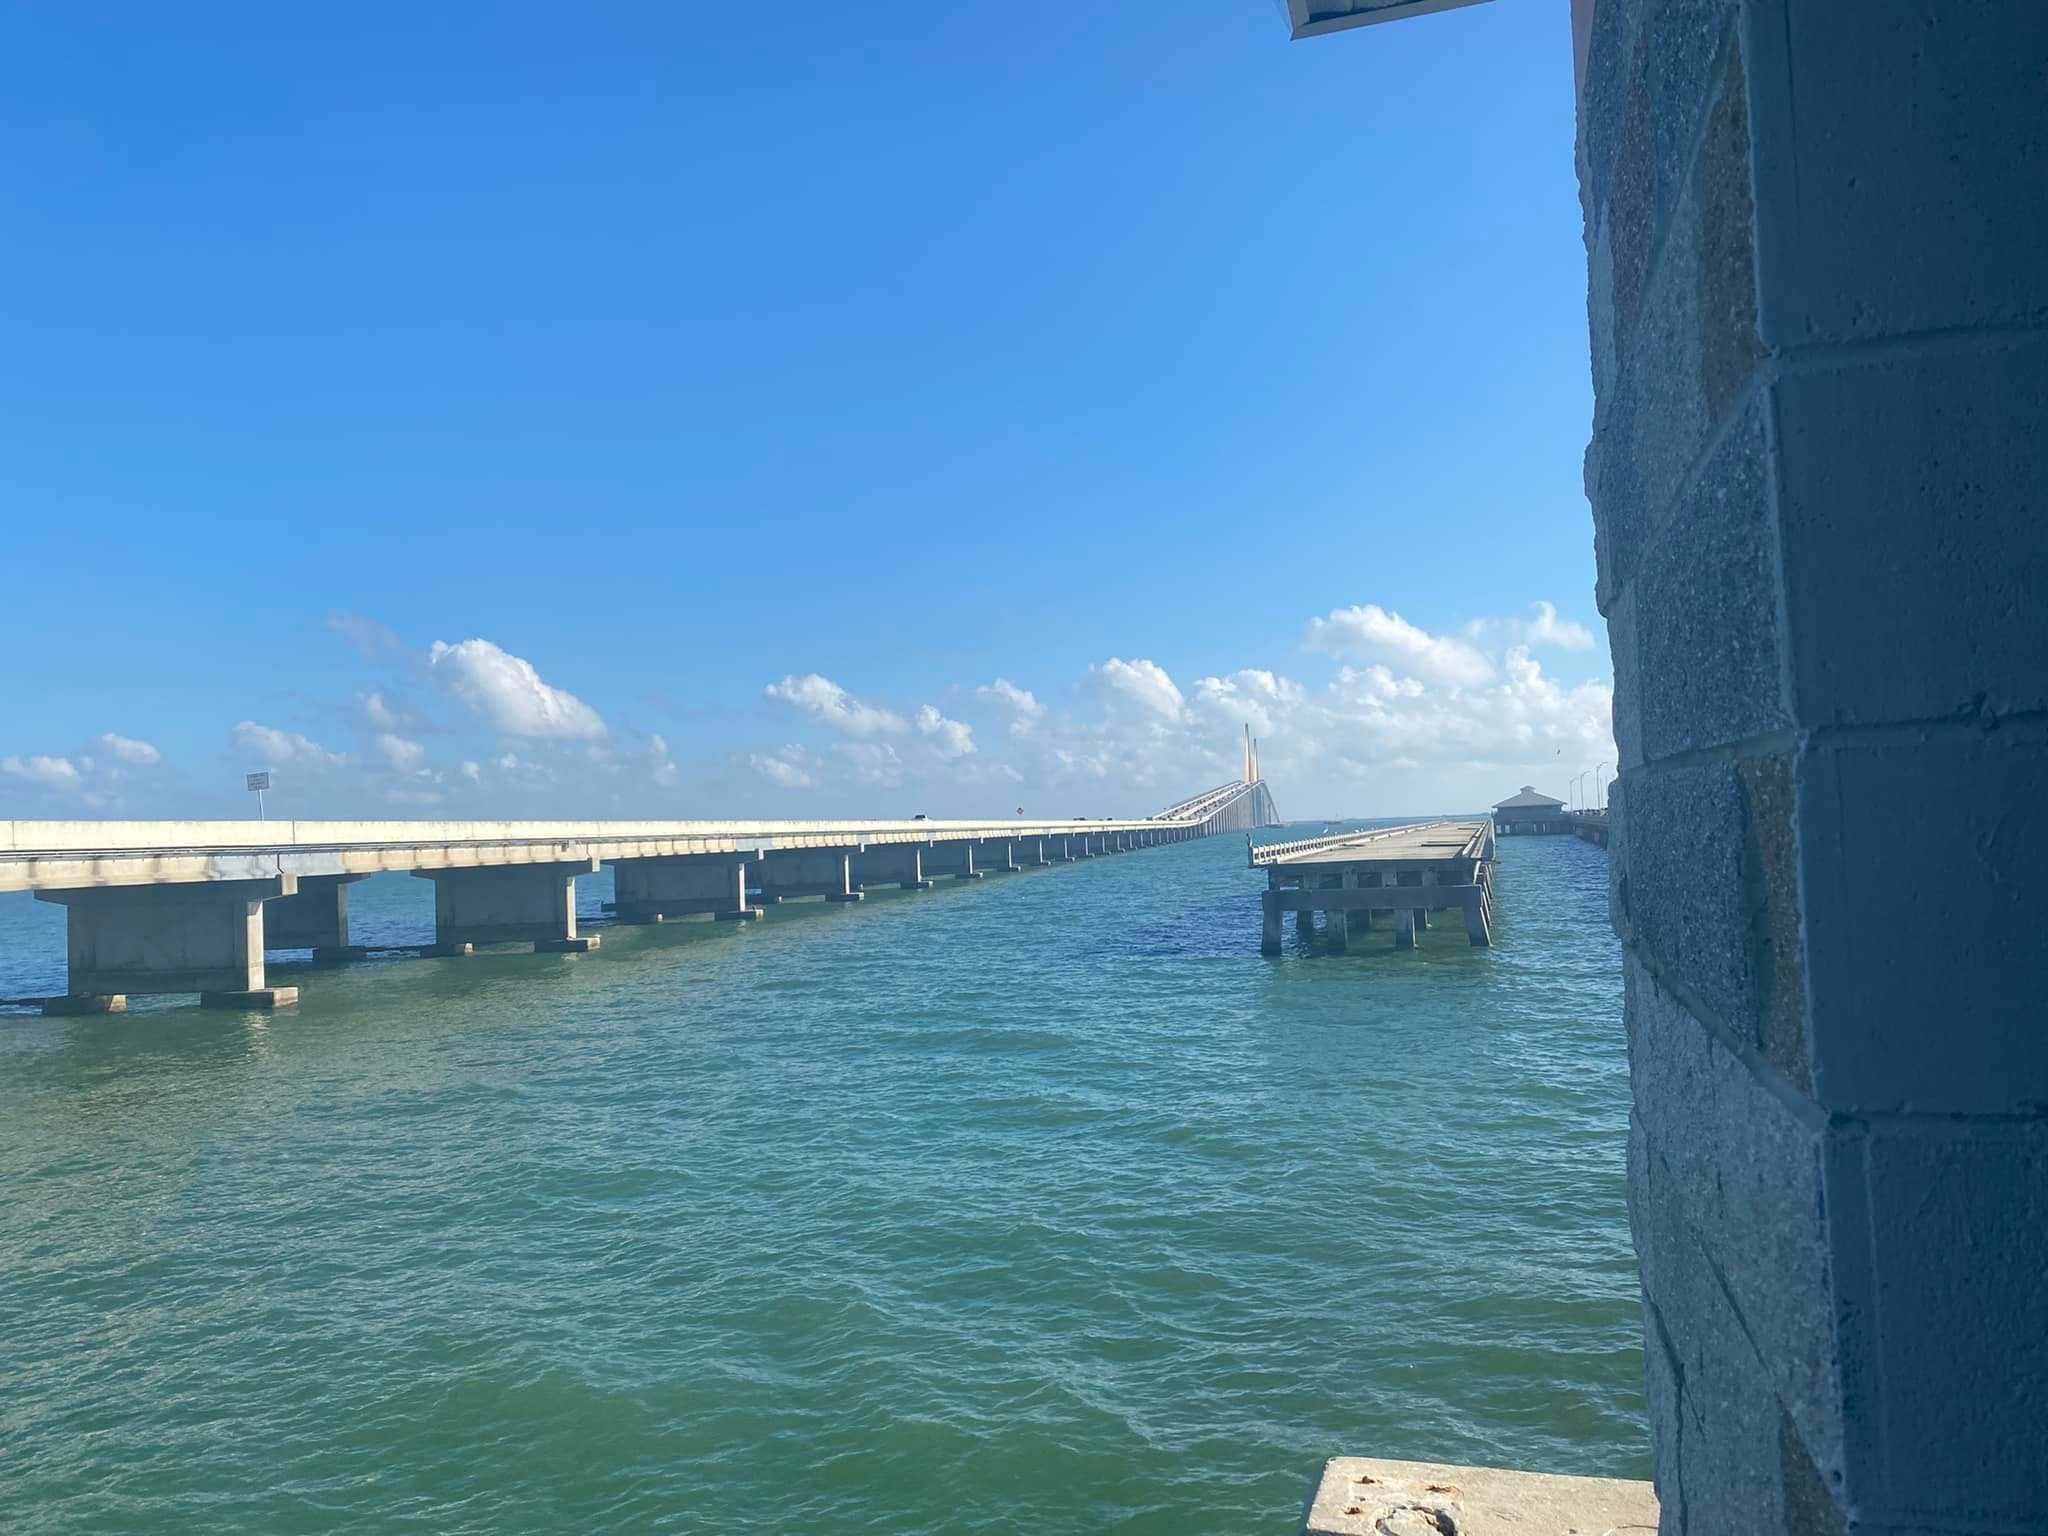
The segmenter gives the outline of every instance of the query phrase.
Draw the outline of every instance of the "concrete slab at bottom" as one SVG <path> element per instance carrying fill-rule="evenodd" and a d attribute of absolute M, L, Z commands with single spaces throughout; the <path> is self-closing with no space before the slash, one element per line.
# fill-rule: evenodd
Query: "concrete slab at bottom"
<path fill-rule="evenodd" d="M 1327 1462 L 1305 1528 L 1307 1536 L 1656 1536 L 1660 1508 L 1650 1482 L 1530 1473 L 1500 1469 L 1339 1456 Z"/>
<path fill-rule="evenodd" d="M 721 910 L 714 914 L 715 920 L 721 922 L 733 921 L 740 922 L 759 920 L 765 918 L 765 913 L 758 908 L 751 907 L 744 910 Z"/>
<path fill-rule="evenodd" d="M 581 936 L 535 941 L 534 953 L 584 953 L 601 947 L 602 939 L 597 935 L 579 935 Z"/>
<path fill-rule="evenodd" d="M 41 1010 L 44 1016 L 68 1016 L 102 1014 L 124 1012 L 127 1008 L 127 997 L 121 994 L 102 995 L 67 995 L 44 998 Z"/>
<path fill-rule="evenodd" d="M 200 993 L 201 1007 L 257 1010 L 265 1011 L 296 1004 L 299 997 L 299 991 L 295 986 L 257 989 L 207 992 Z"/>

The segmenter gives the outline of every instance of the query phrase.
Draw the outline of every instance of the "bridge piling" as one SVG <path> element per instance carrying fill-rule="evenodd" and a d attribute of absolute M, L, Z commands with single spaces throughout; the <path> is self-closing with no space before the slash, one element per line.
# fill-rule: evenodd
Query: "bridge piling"
<path fill-rule="evenodd" d="M 269 988 L 265 973 L 264 902 L 295 894 L 299 877 L 288 874 L 259 879 L 138 886 L 89 887 L 36 891 L 36 898 L 66 908 L 67 994 L 44 1002 L 45 1013 L 91 1013 L 121 1011 L 129 994 L 199 993 L 204 1006 L 269 1009 L 297 1001 L 296 987 Z"/>
<path fill-rule="evenodd" d="M 600 936 L 578 934 L 575 906 L 575 878 L 598 871 L 600 860 L 589 858 L 532 863 L 422 869 L 411 873 L 433 882 L 435 891 L 435 943 L 429 952 L 437 956 L 469 955 L 478 945 L 529 942 L 537 953 L 579 953 L 598 948 Z"/>

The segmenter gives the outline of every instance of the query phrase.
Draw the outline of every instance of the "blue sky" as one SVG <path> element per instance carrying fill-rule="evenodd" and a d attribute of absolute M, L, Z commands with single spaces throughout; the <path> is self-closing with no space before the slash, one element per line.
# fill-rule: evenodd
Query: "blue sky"
<path fill-rule="evenodd" d="M 1612 759 L 1581 455 L 1591 421 L 1566 6 L 1516 0 L 1294 44 L 1268 0 L 1030 8 L 877 0 L 856 5 L 12 7 L 0 23 L 1 247 L 0 542 L 15 647 L 0 696 L 0 810 L 12 816 L 242 814 L 241 772 L 274 767 L 273 814 L 680 815 L 1149 810 L 1232 773 L 1236 719 L 1256 718 L 1283 812 L 1379 814 L 1466 807 Z"/>

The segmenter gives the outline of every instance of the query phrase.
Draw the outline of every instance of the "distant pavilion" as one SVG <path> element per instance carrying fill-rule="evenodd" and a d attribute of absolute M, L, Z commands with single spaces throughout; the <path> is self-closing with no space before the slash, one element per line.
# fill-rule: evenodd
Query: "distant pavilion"
<path fill-rule="evenodd" d="M 1570 833 L 1573 828 L 1566 816 L 1564 802 L 1537 792 L 1532 786 L 1524 785 L 1517 794 L 1494 805 L 1493 812 L 1497 835 Z"/>

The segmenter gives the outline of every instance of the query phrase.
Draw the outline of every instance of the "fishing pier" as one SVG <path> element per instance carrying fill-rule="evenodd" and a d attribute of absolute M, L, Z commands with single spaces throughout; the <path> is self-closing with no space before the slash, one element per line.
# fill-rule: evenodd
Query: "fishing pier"
<path fill-rule="evenodd" d="M 1468 820 L 1350 833 L 1248 847 L 1249 867 L 1266 869 L 1269 888 L 1261 894 L 1263 921 L 1260 953 L 1271 956 L 1281 953 L 1283 913 L 1295 913 L 1298 933 L 1305 943 L 1314 941 L 1316 912 L 1324 914 L 1323 937 L 1326 948 L 1339 953 L 1372 929 L 1376 916 L 1390 919 L 1395 949 L 1412 949 L 1431 912 L 1461 912 L 1470 945 L 1490 946 L 1492 934 L 1491 893 L 1495 863 L 1495 833 L 1491 820 Z"/>

